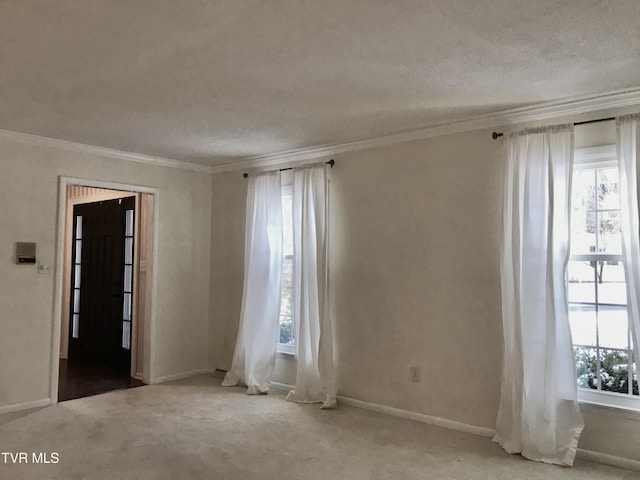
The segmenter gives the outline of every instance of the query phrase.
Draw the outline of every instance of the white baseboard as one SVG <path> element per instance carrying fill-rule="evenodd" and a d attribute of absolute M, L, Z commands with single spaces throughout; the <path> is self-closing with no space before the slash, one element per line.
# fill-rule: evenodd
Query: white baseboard
<path fill-rule="evenodd" d="M 45 398 L 43 399 L 15 404 L 0 406 L 0 414 L 8 413 L 25 410 L 36 408 L 48 407 L 52 403 L 50 398 Z"/>
<path fill-rule="evenodd" d="M 490 438 L 494 436 L 496 432 L 492 429 L 450 420 L 445 418 L 432 416 L 354 399 L 342 396 L 338 396 L 338 402 L 344 404 L 401 418 L 417 421 L 423 423 Z M 577 453 L 578 458 L 589 461 L 634 471 L 640 471 L 640 461 L 593 451 L 578 448 Z M 279 388 L 272 382 L 273 389 Z M 289 388 L 289 386 L 278 384 L 280 386 Z"/>
<path fill-rule="evenodd" d="M 440 417 L 433 416 L 396 408 L 354 399 L 342 396 L 337 396 L 338 402 L 344 404 L 401 418 L 416 421 L 427 424 L 481 436 L 491 438 L 495 435 L 495 431 L 492 429 L 464 423 Z"/>
<path fill-rule="evenodd" d="M 640 461 L 598 452 L 578 448 L 576 457 L 580 459 L 625 469 L 640 472 Z"/>
<path fill-rule="evenodd" d="M 211 375 L 214 373 L 214 369 L 200 369 L 168 375 L 158 377 L 151 379 L 151 384 L 158 384 L 168 382 L 205 374 Z"/>

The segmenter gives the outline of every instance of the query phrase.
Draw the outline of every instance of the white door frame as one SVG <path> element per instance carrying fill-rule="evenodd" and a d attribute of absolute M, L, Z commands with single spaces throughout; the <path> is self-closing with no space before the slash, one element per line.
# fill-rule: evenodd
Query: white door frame
<path fill-rule="evenodd" d="M 154 196 L 153 209 L 153 221 L 150 293 L 151 297 L 149 317 L 150 328 L 144 330 L 145 344 L 149 345 L 149 354 L 150 358 L 148 371 L 143 369 L 143 381 L 148 384 L 153 382 L 153 371 L 155 363 L 155 341 L 156 323 L 155 319 L 157 290 L 157 268 L 155 268 L 157 256 L 159 221 L 159 188 L 88 179 L 60 176 L 59 180 L 56 245 L 54 304 L 52 337 L 51 346 L 51 369 L 50 402 L 55 405 L 58 401 L 58 383 L 62 316 L 64 255 L 67 200 L 67 187 L 75 185 L 150 194 Z"/>

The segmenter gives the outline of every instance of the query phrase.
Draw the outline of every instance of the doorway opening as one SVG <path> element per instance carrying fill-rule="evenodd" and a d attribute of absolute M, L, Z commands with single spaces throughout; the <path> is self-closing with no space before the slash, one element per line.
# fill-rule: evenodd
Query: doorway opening
<path fill-rule="evenodd" d="M 149 383 L 152 299 L 151 276 L 154 229 L 154 194 L 145 192 L 66 183 L 61 182 L 65 198 L 60 213 L 64 214 L 63 251 L 59 253 L 62 258 L 62 271 L 60 299 L 59 345 L 52 374 L 52 402 L 68 400 L 126 388 L 131 388 Z"/>

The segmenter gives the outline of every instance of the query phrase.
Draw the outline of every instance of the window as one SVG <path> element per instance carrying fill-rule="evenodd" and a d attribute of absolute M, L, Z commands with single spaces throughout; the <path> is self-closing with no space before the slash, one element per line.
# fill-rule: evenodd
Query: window
<path fill-rule="evenodd" d="M 131 346 L 131 333 L 133 282 L 134 227 L 134 209 L 126 209 L 125 214 L 124 261 L 123 302 L 122 327 L 122 336 L 121 345 L 123 349 L 130 350 Z"/>
<path fill-rule="evenodd" d="M 278 351 L 293 354 L 295 344 L 293 318 L 293 261 L 294 257 L 293 234 L 293 219 L 292 196 L 292 189 L 291 185 L 283 185 L 281 191 L 282 207 L 283 229 L 283 257 L 280 310 L 279 323 L 279 340 Z"/>
<path fill-rule="evenodd" d="M 637 375 L 632 342 L 627 317 L 626 285 L 621 242 L 620 203 L 618 188 L 618 173 L 614 147 L 605 149 L 607 154 L 593 155 L 593 149 L 577 150 L 573 178 L 571 209 L 570 260 L 568 266 L 568 286 L 569 316 L 574 347 L 579 400 L 622 407 L 639 408 Z"/>
<path fill-rule="evenodd" d="M 82 239 L 83 217 L 79 214 L 76 218 L 75 233 L 75 254 L 73 262 L 73 295 L 72 318 L 72 338 L 79 339 L 80 300 L 81 284 L 81 277 Z"/>

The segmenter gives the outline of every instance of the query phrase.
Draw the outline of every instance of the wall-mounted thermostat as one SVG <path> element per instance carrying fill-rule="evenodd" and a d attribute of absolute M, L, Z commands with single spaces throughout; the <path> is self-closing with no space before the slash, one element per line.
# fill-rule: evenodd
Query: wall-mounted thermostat
<path fill-rule="evenodd" d="M 36 264 L 36 243 L 32 242 L 16 242 L 16 262 L 19 264 Z"/>

